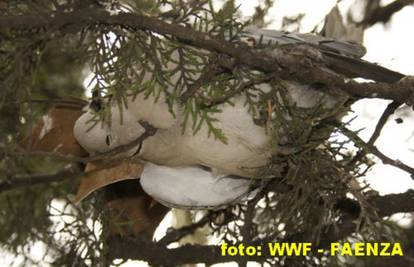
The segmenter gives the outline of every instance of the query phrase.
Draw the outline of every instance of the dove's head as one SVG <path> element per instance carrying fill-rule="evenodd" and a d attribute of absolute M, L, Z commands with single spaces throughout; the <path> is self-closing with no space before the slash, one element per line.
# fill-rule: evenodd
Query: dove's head
<path fill-rule="evenodd" d="M 110 151 L 120 146 L 129 144 L 141 136 L 145 132 L 145 128 L 138 122 L 140 118 L 135 118 L 127 109 L 121 110 L 115 105 L 111 110 L 109 118 L 101 119 L 98 117 L 96 112 L 90 109 L 77 120 L 74 127 L 74 135 L 79 144 L 92 155 Z M 139 150 L 140 145 L 136 145 L 127 151 L 118 155 L 119 156 L 128 156 L 132 155 Z"/>

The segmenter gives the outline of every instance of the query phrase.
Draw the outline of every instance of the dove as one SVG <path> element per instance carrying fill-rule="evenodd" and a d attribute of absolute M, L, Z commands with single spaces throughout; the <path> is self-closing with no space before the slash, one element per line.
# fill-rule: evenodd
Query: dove
<path fill-rule="evenodd" d="M 226 144 L 210 135 L 208 125 L 203 124 L 196 135 L 190 128 L 183 132 L 184 114 L 177 106 L 173 116 L 170 111 L 165 96 L 162 92 L 160 96 L 147 96 L 140 94 L 127 100 L 127 109 L 124 109 L 121 117 L 120 108 L 116 105 L 110 105 L 111 111 L 111 119 L 100 121 L 92 128 L 91 123 L 95 117 L 94 112 L 90 110 L 80 117 L 75 124 L 74 131 L 75 137 L 84 149 L 93 154 L 109 151 L 119 146 L 128 144 L 144 133 L 145 129 L 138 121 L 145 121 L 157 129 L 156 133 L 120 156 L 128 157 L 135 156 L 142 160 L 165 166 L 186 166 L 199 165 L 209 167 L 216 175 L 236 175 L 248 178 L 255 174 L 262 167 L 266 164 L 272 155 L 280 153 L 285 153 L 285 149 L 272 143 L 271 136 L 263 126 L 256 124 L 245 103 L 246 99 L 242 96 L 235 97 L 231 103 L 224 103 L 219 106 L 220 112 L 214 115 L 216 128 L 220 128 L 227 140 Z M 319 103 L 321 98 L 326 98 L 326 94 L 310 89 L 298 89 L 294 84 L 289 87 L 289 95 L 294 105 L 304 108 L 310 108 Z M 343 100 L 331 98 L 330 107 Z M 192 123 L 190 117 L 188 124 Z"/>
<path fill-rule="evenodd" d="M 156 200 L 169 207 L 185 209 L 216 209 L 253 196 L 256 188 L 251 178 L 264 166 L 268 163 L 273 154 L 286 152 L 281 147 L 272 143 L 272 138 L 264 127 L 256 124 L 245 103 L 244 97 L 237 97 L 233 100 L 233 104 L 221 104 L 221 112 L 215 115 L 216 127 L 220 128 L 227 139 L 226 145 L 221 140 L 209 137 L 207 125 L 203 125 L 198 133 L 193 135 L 192 130 L 182 131 L 183 115 L 178 107 L 175 111 L 175 117 L 170 112 L 163 94 L 156 100 L 154 96 L 145 97 L 142 93 L 133 99 L 128 99 L 127 108 L 122 111 L 122 121 L 118 105 L 111 105 L 111 121 L 100 121 L 90 129 L 90 122 L 94 116 L 93 111 L 89 110 L 75 122 L 74 134 L 81 146 L 92 155 L 109 151 L 119 146 L 129 144 L 145 132 L 145 128 L 138 121 L 145 121 L 157 128 L 156 133 L 146 139 L 140 144 L 116 156 L 128 158 L 136 158 L 144 163 L 144 169 L 139 180 L 144 191 Z M 290 96 L 296 100 L 294 104 L 304 107 L 310 107 L 325 95 L 312 89 L 302 91 L 292 88 Z"/>
<path fill-rule="evenodd" d="M 213 114 L 215 126 L 221 130 L 226 139 L 226 143 L 209 135 L 209 127 L 205 122 L 195 135 L 190 128 L 183 132 L 183 127 L 185 117 L 183 108 L 178 102 L 171 109 L 167 102 L 167 93 L 162 91 L 158 96 L 141 93 L 132 97 L 127 97 L 126 105 L 121 107 L 116 103 L 109 103 L 110 118 L 99 122 L 91 129 L 90 122 L 97 116 L 91 109 L 79 118 L 74 127 L 74 134 L 80 145 L 91 154 L 101 153 L 132 142 L 144 133 L 146 129 L 138 122 L 145 121 L 157 129 L 155 134 L 145 139 L 142 143 L 117 156 L 131 158 L 146 162 L 141 180 L 142 187 L 150 195 L 162 203 L 175 207 L 216 207 L 239 200 L 253 189 L 250 181 L 269 161 L 273 156 L 290 154 L 294 152 L 288 147 L 288 135 L 281 129 L 272 129 L 278 132 L 279 137 L 276 141 L 265 127 L 256 123 L 246 104 L 246 97 L 242 95 L 232 97 L 232 103 L 222 103 L 216 107 L 221 111 Z M 340 41 L 310 34 L 295 34 L 276 31 L 250 28 L 237 40 L 249 44 L 254 48 L 263 49 L 271 56 L 280 53 L 280 46 L 294 44 L 306 44 L 318 48 L 331 69 L 349 77 L 361 77 L 385 82 L 398 81 L 402 75 L 359 59 L 365 54 L 365 48 L 354 42 Z M 309 85 L 287 80 L 283 80 L 289 105 L 296 108 L 311 109 L 320 104 L 325 110 L 343 106 L 348 99 L 347 95 L 335 88 L 322 91 Z M 272 89 L 266 84 L 261 84 L 260 91 L 268 92 Z M 289 115 L 285 114 L 286 120 L 289 121 Z M 193 124 L 190 117 L 188 125 Z"/>

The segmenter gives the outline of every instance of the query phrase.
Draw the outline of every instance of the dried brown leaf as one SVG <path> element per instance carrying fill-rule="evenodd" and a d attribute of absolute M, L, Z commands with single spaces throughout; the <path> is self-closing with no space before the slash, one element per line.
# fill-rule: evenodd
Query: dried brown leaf
<path fill-rule="evenodd" d="M 93 192 L 105 186 L 121 181 L 131 179 L 138 179 L 143 171 L 143 165 L 138 162 L 134 162 L 130 160 L 121 160 L 123 161 L 109 162 L 95 162 L 87 164 L 85 170 L 85 175 L 82 177 L 75 200 L 77 203 L 81 201 Z"/>

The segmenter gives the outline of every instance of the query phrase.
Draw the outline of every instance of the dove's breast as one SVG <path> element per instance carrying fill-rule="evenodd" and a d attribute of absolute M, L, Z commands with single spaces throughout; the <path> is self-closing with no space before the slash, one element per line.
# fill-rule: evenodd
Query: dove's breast
<path fill-rule="evenodd" d="M 182 134 L 182 119 L 179 117 L 175 125 L 167 129 L 160 129 L 155 136 L 149 138 L 143 144 L 141 157 L 146 160 L 165 165 L 172 166 L 188 166 L 198 164 L 210 167 L 219 174 L 234 174 L 242 176 L 250 176 L 256 172 L 258 167 L 264 166 L 271 155 L 270 135 L 267 135 L 264 128 L 255 124 L 251 115 L 247 109 L 242 98 L 238 98 L 234 101 L 234 105 L 224 104 L 221 108 L 222 112 L 215 114 L 216 121 L 213 126 L 222 131 L 225 138 L 226 142 L 216 138 L 209 131 L 208 125 L 204 123 L 200 130 L 194 135 L 190 126 L 192 122 L 188 121 L 187 130 Z"/>
<path fill-rule="evenodd" d="M 268 159 L 271 155 L 271 149 L 270 136 L 266 132 L 264 128 L 255 124 L 251 115 L 248 111 L 247 106 L 244 106 L 244 99 L 241 97 L 234 100 L 234 106 L 227 104 L 222 105 L 222 112 L 216 115 L 217 122 L 215 126 L 222 131 L 226 141 L 226 144 L 210 135 L 209 138 L 209 130 L 206 124 L 197 135 L 187 134 L 189 141 L 187 147 L 190 153 L 196 155 L 202 165 L 206 165 L 216 170 L 217 172 L 227 174 L 235 174 L 243 176 L 248 176 L 256 172 L 257 168 L 265 165 Z"/>

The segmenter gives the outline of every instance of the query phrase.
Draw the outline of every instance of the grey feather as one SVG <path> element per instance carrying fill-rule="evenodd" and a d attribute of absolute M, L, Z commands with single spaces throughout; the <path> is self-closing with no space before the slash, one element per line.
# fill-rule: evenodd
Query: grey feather
<path fill-rule="evenodd" d="M 311 45 L 318 47 L 322 50 L 330 51 L 345 55 L 351 57 L 360 58 L 365 55 L 366 51 L 365 47 L 355 42 L 343 41 L 338 40 L 313 34 L 290 33 L 279 31 L 254 28 L 249 28 L 241 35 L 246 38 L 253 38 L 260 47 L 260 44 L 270 46 L 280 46 L 284 45 L 305 43 Z"/>
<path fill-rule="evenodd" d="M 380 82 L 393 83 L 399 81 L 404 75 L 398 72 L 390 70 L 373 63 L 360 59 L 365 55 L 366 49 L 362 45 L 355 42 L 337 40 L 313 34 L 290 33 L 279 31 L 254 28 L 248 28 L 245 32 L 241 34 L 240 39 L 242 41 L 254 43 L 254 47 L 259 49 L 264 48 L 268 48 L 274 46 L 275 48 L 288 45 L 301 44 L 308 44 L 320 50 L 328 66 L 337 73 L 342 74 L 350 78 L 360 78 L 369 79 Z"/>

